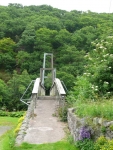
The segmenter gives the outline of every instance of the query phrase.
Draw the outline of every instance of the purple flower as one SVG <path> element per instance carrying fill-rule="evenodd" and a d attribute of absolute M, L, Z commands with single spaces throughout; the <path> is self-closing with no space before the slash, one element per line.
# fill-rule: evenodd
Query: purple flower
<path fill-rule="evenodd" d="M 85 126 L 81 128 L 79 132 L 79 140 L 82 140 L 86 138 L 89 139 L 91 138 L 90 130 L 86 127 Z"/>

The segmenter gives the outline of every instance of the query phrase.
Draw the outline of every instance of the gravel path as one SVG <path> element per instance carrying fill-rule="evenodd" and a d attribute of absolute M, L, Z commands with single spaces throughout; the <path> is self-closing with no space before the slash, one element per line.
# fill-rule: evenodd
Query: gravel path
<path fill-rule="evenodd" d="M 0 126 L 0 136 L 1 136 L 6 132 L 12 128 L 9 126 Z"/>
<path fill-rule="evenodd" d="M 59 121 L 58 118 L 53 116 L 54 113 L 55 115 L 55 110 L 57 106 L 57 101 L 55 100 L 38 100 L 37 104 L 37 108 L 35 110 L 36 117 L 34 119 L 30 119 L 29 126 L 26 136 L 24 138 L 24 142 L 27 142 L 33 144 L 50 143 L 54 142 L 59 141 L 65 137 L 65 134 L 64 129 L 66 126 L 66 124 L 64 123 Z"/>

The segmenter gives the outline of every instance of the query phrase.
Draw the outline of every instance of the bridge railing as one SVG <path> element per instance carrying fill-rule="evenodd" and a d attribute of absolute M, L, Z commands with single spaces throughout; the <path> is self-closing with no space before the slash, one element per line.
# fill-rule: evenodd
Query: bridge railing
<path fill-rule="evenodd" d="M 31 102 L 29 106 L 30 114 L 31 117 L 34 118 L 34 108 L 36 108 L 36 101 L 39 95 L 40 96 L 44 96 L 45 94 L 45 88 L 44 88 L 42 84 L 41 86 L 41 82 L 40 78 L 37 78 L 34 83 L 34 86 L 32 91 L 32 95 Z"/>
<path fill-rule="evenodd" d="M 39 96 L 44 96 L 45 94 L 45 89 L 43 85 L 41 83 L 40 78 L 37 78 L 35 81 L 34 86 L 32 92 L 32 100 L 33 98 L 35 109 L 36 107 L 36 100 L 38 97 Z"/>
<path fill-rule="evenodd" d="M 65 99 L 66 93 L 62 85 L 61 81 L 57 78 L 56 77 L 50 91 L 50 96 L 57 96 L 57 98 L 59 101 L 59 105 L 60 107 L 64 107 Z"/>
<path fill-rule="evenodd" d="M 31 96 L 29 99 L 25 99 L 24 97 L 26 94 L 31 85 L 36 81 L 34 80 L 32 80 L 24 92 L 21 98 L 20 97 L 20 101 L 27 105 L 29 105 L 29 104 L 31 100 Z"/>
<path fill-rule="evenodd" d="M 31 103 L 32 99 L 32 98 L 35 94 L 36 98 L 38 96 L 44 96 L 45 94 L 45 88 L 44 88 L 42 84 L 41 86 L 41 83 L 40 78 L 35 79 L 37 80 L 32 80 L 24 92 L 21 98 L 20 97 L 20 101 L 27 105 L 29 105 Z M 25 99 L 24 97 L 26 94 L 28 90 L 32 84 L 34 84 L 31 97 L 29 99 Z"/>

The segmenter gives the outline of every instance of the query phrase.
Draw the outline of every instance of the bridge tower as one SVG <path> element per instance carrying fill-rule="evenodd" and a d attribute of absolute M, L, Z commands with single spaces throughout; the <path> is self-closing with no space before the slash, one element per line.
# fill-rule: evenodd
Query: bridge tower
<path fill-rule="evenodd" d="M 56 70 L 57 69 L 53 68 L 53 54 L 51 53 L 44 53 L 43 66 L 43 68 L 40 68 L 40 77 L 41 85 L 45 86 L 44 83 L 45 83 L 45 79 L 47 78 L 49 78 L 45 75 L 46 71 L 51 71 L 51 78 L 50 76 L 52 83 L 53 84 L 56 77 Z M 46 67 L 47 65 L 47 57 L 51 60 L 50 63 L 50 68 Z M 51 86 L 52 86 L 52 85 L 51 84 Z"/>

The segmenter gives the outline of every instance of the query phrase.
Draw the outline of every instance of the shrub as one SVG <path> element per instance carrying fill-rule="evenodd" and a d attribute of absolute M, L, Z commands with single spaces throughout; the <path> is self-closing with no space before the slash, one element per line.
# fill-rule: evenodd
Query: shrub
<path fill-rule="evenodd" d="M 95 150 L 108 150 L 103 148 L 107 147 L 105 146 L 108 145 L 108 141 L 107 140 L 104 136 L 100 136 L 97 140 L 95 144 Z"/>
<path fill-rule="evenodd" d="M 24 111 L 23 113 L 23 111 L 18 111 L 20 112 L 11 112 L 9 113 L 10 117 L 19 117 L 23 116 Z"/>
<path fill-rule="evenodd" d="M 6 116 L 15 117 L 19 117 L 23 116 L 24 111 L 12 112 L 4 111 L 0 110 L 0 116 Z"/>
<path fill-rule="evenodd" d="M 113 131 L 113 125 L 110 125 L 110 130 Z"/>
<path fill-rule="evenodd" d="M 106 127 L 104 126 L 101 127 L 101 131 L 104 135 L 106 132 Z"/>
<path fill-rule="evenodd" d="M 14 131 L 14 132 L 16 135 L 19 131 L 22 124 L 22 122 L 20 122 L 17 126 L 15 130 Z"/>
<path fill-rule="evenodd" d="M 87 101 L 94 99 L 96 94 L 95 95 L 96 91 L 94 90 L 92 90 L 92 85 L 88 80 L 86 77 L 82 76 L 78 76 L 76 80 L 75 86 L 74 87 L 72 92 L 71 90 L 69 97 L 68 95 L 69 99 L 71 97 L 71 101 L 75 101 L 75 100 L 72 100 L 72 98 L 76 99 L 77 102 L 78 101 L 82 101 L 80 102 Z"/>
<path fill-rule="evenodd" d="M 64 106 L 64 108 L 60 107 L 58 110 L 58 114 L 61 119 L 61 121 L 62 121 L 66 122 L 67 120 L 67 106 Z"/>
<path fill-rule="evenodd" d="M 75 144 L 76 147 L 81 150 L 94 150 L 94 142 L 90 139 L 86 139 L 82 140 L 78 140 Z"/>
<path fill-rule="evenodd" d="M 0 116 L 9 116 L 9 112 L 0 110 Z"/>
<path fill-rule="evenodd" d="M 22 117 L 21 116 L 18 120 L 18 124 L 14 131 L 15 135 L 19 132 L 21 126 L 26 114 L 26 112 L 25 112 Z"/>
<path fill-rule="evenodd" d="M 94 143 L 91 139 L 91 132 L 89 128 L 85 126 L 84 126 L 80 129 L 79 133 L 79 137 L 78 140 L 75 144 L 78 149 L 83 150 L 94 150 Z"/>
<path fill-rule="evenodd" d="M 22 118 L 21 116 L 18 120 L 18 123 L 21 123 L 24 119 L 24 115 Z"/>

